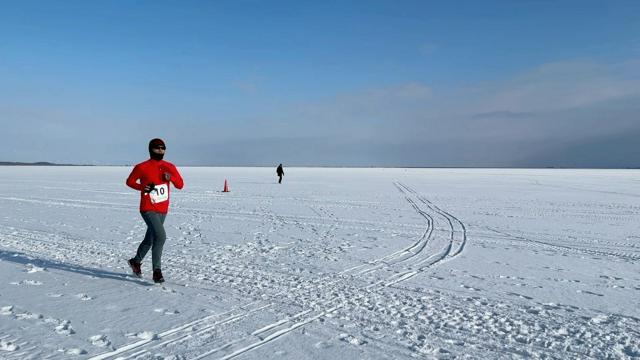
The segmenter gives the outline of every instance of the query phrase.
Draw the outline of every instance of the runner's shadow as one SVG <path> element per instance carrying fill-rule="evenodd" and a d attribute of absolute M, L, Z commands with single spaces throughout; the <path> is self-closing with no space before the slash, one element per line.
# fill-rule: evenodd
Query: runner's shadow
<path fill-rule="evenodd" d="M 23 253 L 5 250 L 0 250 L 0 260 L 5 261 L 12 262 L 24 265 L 30 264 L 47 269 L 53 269 L 71 272 L 83 275 L 106 279 L 125 281 L 141 285 L 151 286 L 152 285 L 142 280 L 135 279 L 125 274 L 70 264 L 47 259 L 40 259 L 29 256 Z"/>

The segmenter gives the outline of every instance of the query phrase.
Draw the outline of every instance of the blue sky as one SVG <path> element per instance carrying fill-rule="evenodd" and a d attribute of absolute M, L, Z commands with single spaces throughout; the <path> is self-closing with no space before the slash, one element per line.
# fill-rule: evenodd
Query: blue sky
<path fill-rule="evenodd" d="M 273 165 L 400 166 L 640 166 L 640 152 L 632 146 L 640 130 L 638 115 L 640 95 L 640 1 L 468 1 L 446 2 L 414 1 L 22 1 L 0 3 L 0 120 L 7 138 L 0 146 L 0 161 L 45 161 L 100 164 L 130 164 L 145 158 L 148 139 L 158 136 L 168 141 L 167 159 L 183 165 Z"/>

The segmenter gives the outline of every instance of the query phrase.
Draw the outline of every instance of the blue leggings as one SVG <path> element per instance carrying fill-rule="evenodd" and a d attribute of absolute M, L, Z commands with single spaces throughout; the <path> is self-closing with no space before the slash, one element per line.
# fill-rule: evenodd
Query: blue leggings
<path fill-rule="evenodd" d="M 149 211 L 147 212 L 142 212 L 141 215 L 148 227 L 144 239 L 138 247 L 135 259 L 140 263 L 150 249 L 152 249 L 152 267 L 154 270 L 161 269 L 161 256 L 166 238 L 166 234 L 163 225 L 166 215 L 158 212 Z"/>

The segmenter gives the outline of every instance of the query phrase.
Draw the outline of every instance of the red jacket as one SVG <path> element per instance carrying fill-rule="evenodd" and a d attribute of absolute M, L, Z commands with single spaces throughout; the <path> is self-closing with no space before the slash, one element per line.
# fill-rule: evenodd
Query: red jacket
<path fill-rule="evenodd" d="M 136 165 L 133 169 L 126 181 L 126 185 L 141 192 L 140 209 L 141 212 L 152 211 L 166 214 L 168 212 L 170 192 L 170 182 L 174 185 L 177 189 L 182 189 L 184 184 L 181 176 L 175 166 L 168 161 L 150 159 Z M 155 184 L 155 189 L 148 193 L 143 192 L 144 187 L 151 183 Z M 170 181 L 163 180 L 163 173 L 170 173 Z"/>

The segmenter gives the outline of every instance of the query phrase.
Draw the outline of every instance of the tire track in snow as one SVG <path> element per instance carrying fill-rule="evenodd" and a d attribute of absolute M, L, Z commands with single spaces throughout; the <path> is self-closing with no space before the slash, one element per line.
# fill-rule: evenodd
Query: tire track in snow
<path fill-rule="evenodd" d="M 335 297 L 321 304 L 322 309 L 313 313 L 309 309 L 298 314 L 262 327 L 250 334 L 258 337 L 259 341 L 255 341 L 250 336 L 245 339 L 245 345 L 220 358 L 224 360 L 233 358 L 253 350 L 312 322 L 320 318 L 328 315 L 348 305 L 350 301 L 362 299 L 367 293 L 402 282 L 435 265 L 460 254 L 466 242 L 466 230 L 463 223 L 456 218 L 436 207 L 426 199 L 420 197 L 416 192 L 401 184 L 395 184 L 415 210 L 427 220 L 428 228 L 418 241 L 404 251 L 397 252 L 385 258 L 396 258 L 401 254 L 417 248 L 418 250 L 409 257 L 388 265 L 401 264 L 410 259 L 415 259 L 417 254 L 430 255 L 425 259 L 420 259 L 415 263 L 420 266 L 416 269 L 393 275 L 363 288 L 354 296 L 346 296 L 347 300 L 343 300 L 339 297 Z M 433 217 L 420 208 L 417 203 L 406 196 L 409 192 L 430 209 L 446 219 L 450 225 L 451 231 L 449 237 L 450 241 L 443 252 L 432 255 L 422 253 L 433 231 Z M 462 226 L 463 236 L 457 249 L 452 253 L 455 236 L 453 221 L 457 221 Z M 226 346 L 224 345 L 193 358 L 200 359 L 212 355 L 222 349 L 226 349 L 238 343 L 237 338 Z M 308 314 L 307 318 L 297 319 Z M 297 321 L 292 323 L 292 319 Z"/>
<path fill-rule="evenodd" d="M 148 349 L 139 350 L 147 344 L 152 344 L 151 349 L 167 345 L 168 344 L 178 342 L 192 336 L 209 331 L 223 325 L 238 321 L 269 306 L 253 306 L 258 302 L 254 302 L 242 306 L 237 309 L 247 309 L 240 313 L 234 313 L 234 310 L 222 313 L 210 315 L 170 329 L 158 334 L 158 339 L 161 340 L 176 335 L 176 338 L 157 342 L 156 339 L 146 339 L 120 347 L 110 352 L 101 354 L 90 358 L 87 360 L 102 360 L 117 356 L 130 351 L 138 351 L 125 357 L 118 357 L 118 359 L 125 359 L 134 358 L 147 352 Z M 230 315 L 212 323 L 208 323 L 205 327 L 193 330 L 193 327 L 199 325 L 212 319 L 217 319 L 225 315 Z M 187 330 L 185 334 L 180 337 L 182 330 Z"/>
<path fill-rule="evenodd" d="M 433 217 L 420 208 L 407 194 L 411 194 L 430 209 L 446 219 L 450 226 L 450 240 L 444 251 L 417 261 L 418 268 L 394 275 L 370 285 L 364 288 L 365 292 L 357 295 L 351 299 L 357 300 L 366 296 L 366 292 L 381 288 L 388 287 L 409 279 L 435 265 L 458 255 L 462 252 L 466 243 L 466 228 L 461 221 L 437 207 L 410 188 L 399 182 L 394 184 L 416 211 L 427 220 L 428 228 L 423 236 L 407 250 L 418 248 L 417 252 L 408 258 L 390 265 L 398 264 L 410 259 L 415 259 L 417 254 L 422 254 L 425 247 L 431 236 L 433 229 Z M 264 345 L 311 322 L 336 311 L 348 305 L 350 299 L 337 304 L 325 310 L 287 326 L 282 326 L 289 323 L 291 319 L 285 319 L 266 326 L 252 333 L 261 337 L 260 341 L 255 341 L 220 358 L 222 360 L 231 359 Z M 451 252 L 455 239 L 454 221 L 461 225 L 463 236 L 456 250 Z M 325 308 L 334 304 L 336 298 L 323 304 Z M 195 358 L 200 359 L 215 352 L 208 352 Z M 263 335 L 267 330 L 273 330 L 269 334 Z M 403 252 L 395 252 L 392 256 L 396 255 Z M 308 314 L 307 310 L 300 314 Z"/>
<path fill-rule="evenodd" d="M 374 271 L 376 271 L 384 267 L 388 267 L 394 264 L 410 260 L 420 254 L 428 244 L 432 237 L 434 229 L 434 220 L 431 215 L 421 210 L 415 202 L 405 194 L 405 198 L 411 205 L 415 209 L 417 213 L 424 217 L 427 222 L 427 228 L 423 233 L 414 243 L 407 247 L 398 251 L 378 259 L 375 259 L 365 264 L 352 268 L 346 270 L 341 273 L 344 274 L 356 270 L 360 270 L 357 274 L 365 274 Z M 361 269 L 363 266 L 365 269 Z"/>
<path fill-rule="evenodd" d="M 434 254 L 424 259 L 417 261 L 416 265 L 419 266 L 415 269 L 411 269 L 397 275 L 396 278 L 388 282 L 386 286 L 390 286 L 409 279 L 430 267 L 436 264 L 449 261 L 459 255 L 463 250 L 466 244 L 467 239 L 466 228 L 463 222 L 448 212 L 444 211 L 413 189 L 402 183 L 396 182 L 394 184 L 399 191 L 404 194 L 410 194 L 423 204 L 429 209 L 434 212 L 439 216 L 445 219 L 449 226 L 449 240 L 444 250 L 439 253 Z M 456 233 L 461 235 L 460 239 L 456 239 Z M 459 230 L 455 229 L 459 226 Z M 457 244 L 457 248 L 453 249 Z"/>
<path fill-rule="evenodd" d="M 547 247 L 559 250 L 567 250 L 580 253 L 587 254 L 594 256 L 602 256 L 618 258 L 628 261 L 636 261 L 640 260 L 640 255 L 629 253 L 624 253 L 607 251 L 590 249 L 559 244 L 529 238 L 522 236 L 511 234 L 507 232 L 488 227 L 487 228 L 488 230 L 501 235 L 508 239 L 518 240 L 526 244 L 529 244 L 533 246 L 540 246 Z"/>
<path fill-rule="evenodd" d="M 135 202 L 127 203 L 118 203 L 88 200 L 82 200 L 59 198 L 45 198 L 33 197 L 27 198 L 10 196 L 12 197 L 0 197 L 0 200 L 28 203 L 43 205 L 102 210 L 133 211 L 137 206 Z M 206 214 L 212 218 L 237 220 L 244 221 L 262 222 L 264 214 L 258 213 L 254 211 L 239 211 L 221 210 L 187 207 L 175 205 L 170 213 L 173 215 L 180 215 L 188 217 L 199 216 Z M 341 228 L 347 228 L 355 230 L 380 231 L 381 227 L 373 227 L 382 225 L 387 226 L 393 226 L 414 227 L 414 224 L 401 224 L 385 222 L 350 219 L 335 219 L 336 223 L 341 223 Z M 325 218 L 320 217 L 288 214 L 289 215 L 278 215 L 278 219 L 295 221 L 304 220 L 304 224 L 314 225 L 320 227 L 335 226 L 335 223 L 329 224 L 324 222 Z"/>
<path fill-rule="evenodd" d="M 458 255 L 463 249 L 466 242 L 466 230 L 463 224 L 456 218 L 437 207 L 404 184 L 393 183 L 415 211 L 427 221 L 427 227 L 423 234 L 412 244 L 406 248 L 357 267 L 345 270 L 337 275 L 342 275 L 359 270 L 357 276 L 362 277 L 372 275 L 380 269 L 396 269 L 397 273 L 362 287 L 331 288 L 331 286 L 344 281 L 339 279 L 317 285 L 323 287 L 322 291 L 332 292 L 332 296 L 327 300 L 317 303 L 314 309 L 306 309 L 294 315 L 283 318 L 259 328 L 245 336 L 221 343 L 213 344 L 214 348 L 193 358 L 201 359 L 225 350 L 229 352 L 220 359 L 230 359 L 258 348 L 310 323 L 349 305 L 351 301 L 362 299 L 370 292 L 390 286 L 409 279 L 433 266 Z M 146 340 L 124 346 L 109 353 L 102 354 L 90 359 L 101 360 L 118 355 L 118 359 L 131 359 L 147 353 L 152 349 L 189 340 L 199 335 L 219 329 L 221 326 L 247 319 L 249 314 L 275 306 L 277 302 L 264 303 L 260 301 L 252 307 L 244 305 L 245 311 L 211 323 L 208 321 L 221 316 L 211 315 L 174 328 L 159 334 L 160 342 Z M 427 211 L 429 210 L 444 220 L 449 226 L 446 247 L 438 252 L 425 251 L 434 235 L 435 223 L 434 216 Z M 463 239 L 457 239 L 454 222 L 461 224 Z M 286 289 L 270 298 L 274 298 L 292 289 Z M 195 331 L 193 327 L 198 325 L 205 325 Z M 454 243 L 459 243 L 453 253 Z M 419 203 L 428 208 L 423 210 Z"/>
<path fill-rule="evenodd" d="M 255 311 L 255 309 L 261 310 L 276 304 L 274 303 L 258 306 L 254 309 L 252 308 L 247 308 L 245 315 L 239 314 L 233 316 L 214 323 L 213 328 L 212 326 L 208 326 L 202 329 L 199 329 L 198 333 L 201 333 L 210 329 L 212 329 L 217 325 L 227 324 L 238 320 Z M 152 340 L 146 341 L 144 340 L 134 344 L 137 346 L 127 347 L 124 351 L 126 352 L 138 349 L 151 341 Z M 415 244 L 409 247 L 410 250 L 414 249 L 418 247 L 420 251 L 415 251 L 415 255 L 424 248 L 424 244 L 420 245 L 420 244 L 424 237 L 424 234 Z M 207 317 L 195 322 L 188 324 L 191 326 L 198 325 L 211 319 L 211 317 Z M 97 204 L 97 202 L 82 202 L 85 204 L 78 204 L 73 200 L 74 205 L 86 205 L 93 206 Z M 162 335 L 166 337 L 174 334 L 174 329 L 165 331 Z M 329 283 L 321 284 L 324 286 L 329 286 L 341 281 L 340 279 Z M 65 244 L 69 241 L 68 236 L 64 236 L 67 241 L 57 242 L 57 245 Z M 295 319 L 307 313 L 308 312 L 304 312 L 296 316 L 295 316 L 288 320 Z M 268 328 L 263 328 L 263 330 L 254 333 L 255 336 L 265 331 L 270 329 Z M 23 240 L 25 235 L 35 235 L 35 233 L 30 232 L 27 234 L 22 234 Z M 416 204 L 411 200 L 413 202 L 412 206 L 414 206 L 418 212 L 419 210 Z M 58 238 L 57 234 L 50 233 L 47 235 L 55 235 L 54 238 Z M 40 234 L 36 237 L 39 239 L 44 235 Z M 46 236 L 50 242 L 52 240 L 50 236 Z M 183 338 L 179 338 L 174 341 L 179 341 Z M 64 199 L 56 199 L 59 201 L 64 201 Z M 164 344 L 168 342 L 163 342 L 160 344 Z M 108 204 L 112 206 L 116 204 Z M 91 250 L 95 251 L 96 249 Z"/>
<path fill-rule="evenodd" d="M 443 210 L 426 198 L 407 186 L 401 183 L 397 184 L 413 194 L 423 203 L 433 210 L 446 217 L 451 227 L 451 237 L 452 241 L 455 241 L 454 236 L 456 229 L 454 228 L 454 224 L 459 225 L 462 233 L 462 237 L 459 242 L 457 250 L 451 256 L 456 256 L 463 251 L 467 241 L 467 232 L 466 227 L 462 221 L 448 212 Z"/>

